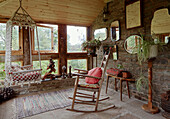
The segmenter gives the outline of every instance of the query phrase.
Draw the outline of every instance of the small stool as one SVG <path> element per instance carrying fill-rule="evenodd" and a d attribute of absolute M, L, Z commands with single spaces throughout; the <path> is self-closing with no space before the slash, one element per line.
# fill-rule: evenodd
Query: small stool
<path fill-rule="evenodd" d="M 125 81 L 126 81 L 127 88 L 129 99 L 130 97 L 130 92 L 128 84 L 128 81 L 135 81 L 135 79 L 126 78 L 122 77 L 114 76 L 116 75 L 107 74 L 106 87 L 106 93 L 107 95 L 107 91 L 109 79 L 111 77 L 115 78 L 115 89 L 117 92 L 117 84 L 116 80 L 119 79 L 120 81 L 120 99 L 122 102 L 122 82 Z"/>

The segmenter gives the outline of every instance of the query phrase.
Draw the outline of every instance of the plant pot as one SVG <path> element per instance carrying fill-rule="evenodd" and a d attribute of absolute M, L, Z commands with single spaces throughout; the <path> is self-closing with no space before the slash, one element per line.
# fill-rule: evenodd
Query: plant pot
<path fill-rule="evenodd" d="M 157 57 L 158 53 L 158 45 L 151 45 L 149 51 L 149 58 L 152 58 Z"/>
<path fill-rule="evenodd" d="M 96 47 L 94 46 L 88 46 L 87 49 L 88 55 L 96 54 Z"/>

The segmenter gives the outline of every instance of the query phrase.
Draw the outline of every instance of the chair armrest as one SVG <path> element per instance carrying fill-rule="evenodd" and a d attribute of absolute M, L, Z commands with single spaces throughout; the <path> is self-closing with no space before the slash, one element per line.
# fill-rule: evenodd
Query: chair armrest
<path fill-rule="evenodd" d="M 101 79 L 101 77 L 90 76 L 88 75 L 77 73 L 71 73 L 75 76 L 79 76 L 92 78 L 99 79 Z"/>

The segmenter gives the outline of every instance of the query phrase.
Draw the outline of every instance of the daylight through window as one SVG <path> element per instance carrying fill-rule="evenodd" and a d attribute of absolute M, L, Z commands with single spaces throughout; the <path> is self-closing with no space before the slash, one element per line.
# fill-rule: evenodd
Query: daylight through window
<path fill-rule="evenodd" d="M 18 26 L 14 26 L 12 30 L 12 50 L 19 50 L 19 27 Z M 5 46 L 6 32 L 6 23 L 0 23 L 0 49 L 1 51 L 5 50 Z"/>
<path fill-rule="evenodd" d="M 99 39 L 101 41 L 105 40 L 107 37 L 107 29 L 105 28 L 100 28 L 102 29 L 98 29 L 94 31 L 94 37 L 95 39 Z"/>
<path fill-rule="evenodd" d="M 67 52 L 84 52 L 86 51 L 82 51 L 81 45 L 85 40 L 86 42 L 87 36 L 87 28 L 85 27 L 71 26 L 67 26 Z"/>
<path fill-rule="evenodd" d="M 67 60 L 67 73 L 69 69 L 69 66 L 73 67 L 72 68 L 72 72 L 76 71 L 74 70 L 75 68 L 87 70 L 87 60 L 85 59 L 77 59 L 73 60 Z"/>
<path fill-rule="evenodd" d="M 40 50 L 48 51 L 52 51 L 52 50 L 56 52 L 58 52 L 58 26 L 56 25 L 42 24 L 44 25 L 41 25 L 37 27 L 38 31 L 39 45 Z M 34 34 L 35 38 L 34 40 L 35 46 L 35 50 L 38 50 L 37 40 L 36 35 L 36 31 Z"/>

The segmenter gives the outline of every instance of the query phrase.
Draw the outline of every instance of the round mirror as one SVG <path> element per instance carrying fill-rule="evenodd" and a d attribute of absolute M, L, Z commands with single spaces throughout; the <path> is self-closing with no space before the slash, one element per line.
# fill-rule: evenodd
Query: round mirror
<path fill-rule="evenodd" d="M 131 54 L 133 54 L 137 53 L 137 47 L 141 41 L 142 38 L 140 36 L 136 35 L 133 35 L 131 36 L 126 39 L 124 43 L 124 47 L 127 52 Z"/>

